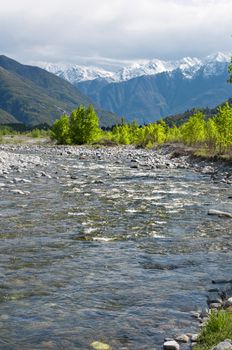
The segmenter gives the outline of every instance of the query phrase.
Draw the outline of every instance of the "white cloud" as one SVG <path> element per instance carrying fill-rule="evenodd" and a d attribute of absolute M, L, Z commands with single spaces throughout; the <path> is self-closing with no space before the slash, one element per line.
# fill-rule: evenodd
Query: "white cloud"
<path fill-rule="evenodd" d="M 217 51 L 231 51 L 232 43 L 232 25 L 231 18 L 232 0 L 110 0 L 41 0 L 37 2 L 30 0 L 9 0 L 1 4 L 0 21 L 0 44 L 2 52 L 24 61 L 41 60 L 54 61 L 79 62 L 81 57 L 94 57 L 123 60 L 158 57 L 163 58 L 175 58 L 187 55 L 202 56 Z"/>

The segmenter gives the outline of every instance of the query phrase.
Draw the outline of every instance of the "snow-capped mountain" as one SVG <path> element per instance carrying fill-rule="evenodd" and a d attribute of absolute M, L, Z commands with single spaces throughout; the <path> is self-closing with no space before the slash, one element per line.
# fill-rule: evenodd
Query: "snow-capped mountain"
<path fill-rule="evenodd" d="M 87 66 L 44 63 L 40 64 L 40 66 L 48 71 L 57 75 L 67 80 L 73 84 L 77 84 L 81 82 L 94 80 L 97 79 L 103 79 L 109 82 L 121 82 L 142 76 L 147 76 L 154 75 L 165 72 L 173 72 L 178 68 L 186 79 L 192 79 L 201 70 L 203 70 L 205 77 L 220 74 L 226 65 L 230 60 L 231 55 L 219 52 L 201 59 L 188 57 L 179 60 L 171 61 L 167 61 L 156 59 L 150 60 L 146 60 L 142 62 L 136 62 L 128 66 L 126 66 L 115 72 L 92 66 Z"/>
<path fill-rule="evenodd" d="M 75 83 L 97 79 L 104 79 L 108 81 L 114 81 L 114 73 L 100 68 L 90 66 L 86 66 L 61 64 L 42 63 L 41 62 L 40 67 L 68 81 L 73 84 Z"/>

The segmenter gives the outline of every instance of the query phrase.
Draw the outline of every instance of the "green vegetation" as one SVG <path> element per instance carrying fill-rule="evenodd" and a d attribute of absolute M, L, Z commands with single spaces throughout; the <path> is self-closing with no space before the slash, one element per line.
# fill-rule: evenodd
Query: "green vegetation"
<path fill-rule="evenodd" d="M 80 107 L 72 112 L 70 117 L 63 115 L 60 119 L 56 120 L 52 128 L 52 137 L 60 144 L 87 144 L 92 143 L 99 140 L 101 132 L 99 125 L 99 120 L 94 110 L 93 105 L 86 109 L 84 106 L 80 106 Z"/>
<path fill-rule="evenodd" d="M 232 56 L 231 58 L 231 64 L 230 64 L 228 69 L 229 77 L 229 82 L 232 83 Z"/>
<path fill-rule="evenodd" d="M 209 320 L 205 326 L 203 327 L 199 337 L 199 341 L 197 345 L 194 349 L 199 350 L 208 350 L 219 343 L 220 342 L 225 340 L 226 339 L 232 339 L 232 312 L 224 311 L 226 310 L 219 310 L 221 311 L 211 313 Z"/>
<path fill-rule="evenodd" d="M 87 109 L 83 106 L 72 112 L 71 116 L 64 115 L 58 120 L 56 120 L 52 128 L 52 137 L 60 144 L 90 144 L 98 141 L 102 144 L 111 142 L 115 144 L 127 145 L 132 144 L 137 146 L 149 148 L 169 142 L 177 142 L 182 143 L 188 146 L 195 147 L 199 151 L 206 155 L 227 154 L 231 154 L 232 144 L 232 106 L 227 103 L 219 107 L 217 114 L 212 118 L 206 120 L 205 116 L 201 112 L 197 112 L 193 115 L 184 123 L 178 127 L 176 126 L 169 127 L 163 120 L 140 127 L 136 122 L 129 124 L 122 120 L 121 125 L 116 125 L 109 131 L 100 130 L 98 122 L 98 118 L 92 106 Z"/>

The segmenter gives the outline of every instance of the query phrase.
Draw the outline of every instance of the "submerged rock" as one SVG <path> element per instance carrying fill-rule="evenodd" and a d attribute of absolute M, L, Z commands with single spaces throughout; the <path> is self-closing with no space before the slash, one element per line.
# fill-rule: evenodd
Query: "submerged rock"
<path fill-rule="evenodd" d="M 208 211 L 208 215 L 213 215 L 221 217 L 225 217 L 232 218 L 232 213 L 222 211 L 211 209 Z"/>
<path fill-rule="evenodd" d="M 108 344 L 97 341 L 95 341 L 91 343 L 91 345 L 94 349 L 99 350 L 109 350 L 111 349 L 109 345 Z"/>

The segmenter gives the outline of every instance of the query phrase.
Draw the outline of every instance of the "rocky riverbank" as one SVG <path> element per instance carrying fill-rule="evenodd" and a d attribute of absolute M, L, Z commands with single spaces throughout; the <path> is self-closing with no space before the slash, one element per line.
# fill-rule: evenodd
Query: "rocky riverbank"
<path fill-rule="evenodd" d="M 82 160 L 85 159 L 91 160 L 96 159 L 100 161 L 109 160 L 113 162 L 126 163 L 132 168 L 143 169 L 143 168 L 152 170 L 157 169 L 190 169 L 208 175 L 215 182 L 224 182 L 232 185 L 232 166 L 227 162 L 207 160 L 195 157 L 188 153 L 182 150 L 182 152 L 174 147 L 165 146 L 158 149 L 147 150 L 145 149 L 137 149 L 132 146 L 103 147 L 99 148 L 78 146 L 44 146 L 32 144 L 30 145 L 0 145 L 0 173 L 5 175 L 9 173 L 13 170 L 20 172 L 26 171 L 28 169 L 43 167 L 47 166 L 45 159 L 48 154 L 59 154 L 61 159 L 67 156 L 71 156 L 76 157 Z M 41 150 L 43 151 L 45 158 L 41 157 Z"/>
<path fill-rule="evenodd" d="M 232 280 L 227 281 L 227 280 L 220 279 L 212 282 L 214 284 L 214 288 L 211 288 L 208 292 L 208 298 L 207 300 L 208 308 L 203 309 L 201 312 L 191 312 L 192 316 L 198 320 L 199 324 L 199 332 L 195 334 L 190 333 L 178 335 L 173 338 L 166 338 L 163 345 L 164 350 L 180 350 L 181 346 L 185 345 L 185 350 L 187 346 L 190 350 L 191 349 L 197 346 L 199 341 L 201 342 L 202 340 L 200 336 L 201 328 L 206 326 L 209 321 L 211 313 L 217 311 L 222 310 L 226 312 L 232 310 Z M 212 348 L 214 350 L 228 350 L 232 349 L 232 339 L 224 339 Z M 223 329 L 220 331 L 223 332 Z"/>

